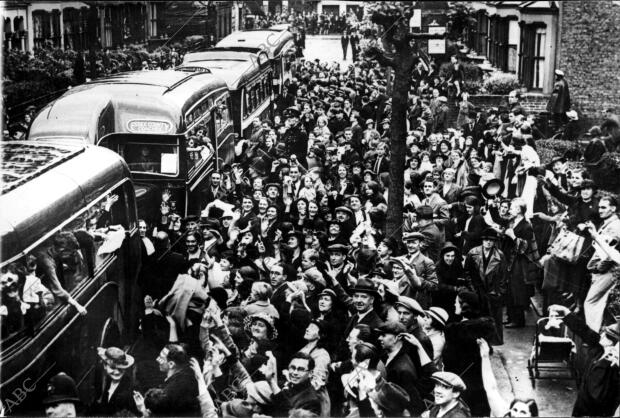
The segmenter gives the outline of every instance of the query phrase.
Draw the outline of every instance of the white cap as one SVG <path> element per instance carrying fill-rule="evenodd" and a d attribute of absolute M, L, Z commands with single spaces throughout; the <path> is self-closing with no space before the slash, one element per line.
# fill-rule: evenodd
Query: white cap
<path fill-rule="evenodd" d="M 556 69 L 555 72 L 556 75 L 560 76 L 564 76 L 564 72 L 562 70 Z"/>

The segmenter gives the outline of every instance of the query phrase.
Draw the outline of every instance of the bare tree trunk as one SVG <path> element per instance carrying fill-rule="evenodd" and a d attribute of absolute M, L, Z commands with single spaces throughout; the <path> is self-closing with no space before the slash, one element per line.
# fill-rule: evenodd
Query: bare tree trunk
<path fill-rule="evenodd" d="M 390 182 L 388 199 L 387 226 L 386 236 L 390 236 L 398 240 L 402 237 L 404 190 L 404 178 L 407 130 L 406 121 L 408 98 L 408 94 L 411 84 L 411 72 L 413 57 L 413 52 L 409 49 L 411 57 L 407 58 L 394 60 L 392 92 L 392 105 L 390 149 Z"/>

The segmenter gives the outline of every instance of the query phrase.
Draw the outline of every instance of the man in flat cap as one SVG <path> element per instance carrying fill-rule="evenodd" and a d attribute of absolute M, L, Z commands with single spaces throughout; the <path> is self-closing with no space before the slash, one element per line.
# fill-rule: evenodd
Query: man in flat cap
<path fill-rule="evenodd" d="M 467 417 L 471 416 L 469 409 L 465 403 L 461 401 L 460 396 L 466 390 L 466 386 L 462 379 L 454 373 L 441 371 L 433 373 L 432 378 L 435 382 L 435 387 L 433 391 L 434 403 L 432 407 L 423 413 L 422 417 L 441 417 L 448 418 Z"/>
<path fill-rule="evenodd" d="M 379 341 L 383 351 L 382 359 L 386 366 L 386 380 L 400 386 L 406 391 L 410 398 L 410 402 L 408 408 L 415 417 L 425 410 L 423 395 L 415 383 L 422 377 L 410 357 L 403 336 L 406 332 L 405 326 L 399 322 L 387 321 L 375 330 L 377 332 Z M 423 358 L 422 363 L 432 370 L 435 370 L 430 358 L 423 348 L 420 348 Z M 410 336 L 410 341 L 418 346 L 422 347 L 414 336 Z"/>
<path fill-rule="evenodd" d="M 421 247 L 425 240 L 425 236 L 419 232 L 404 233 L 403 240 L 407 249 L 407 254 L 397 258 L 412 268 L 420 282 L 420 286 L 417 290 L 416 298 L 426 310 L 430 306 L 430 291 L 436 287 L 437 281 L 434 262 L 429 258 L 422 254 Z"/>

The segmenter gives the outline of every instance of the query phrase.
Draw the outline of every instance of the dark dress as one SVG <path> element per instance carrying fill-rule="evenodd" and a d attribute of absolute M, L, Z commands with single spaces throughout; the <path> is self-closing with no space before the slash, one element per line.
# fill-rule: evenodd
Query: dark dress
<path fill-rule="evenodd" d="M 465 284 L 464 280 L 458 281 L 459 278 L 464 279 L 464 271 L 462 265 L 457 258 L 451 265 L 447 265 L 442 258 L 437 265 L 436 272 L 438 283 L 438 287 L 432 296 L 432 305 L 445 309 L 452 318 L 454 315 L 455 305 L 455 301 L 457 293 L 457 287 Z"/>
<path fill-rule="evenodd" d="M 446 343 L 443 355 L 444 370 L 458 374 L 466 384 L 467 390 L 460 396 L 470 408 L 472 416 L 490 416 L 490 408 L 482 380 L 481 360 L 476 339 L 483 338 L 489 342 L 496 335 L 493 320 L 488 317 L 478 317 L 447 325 L 445 332 Z"/>

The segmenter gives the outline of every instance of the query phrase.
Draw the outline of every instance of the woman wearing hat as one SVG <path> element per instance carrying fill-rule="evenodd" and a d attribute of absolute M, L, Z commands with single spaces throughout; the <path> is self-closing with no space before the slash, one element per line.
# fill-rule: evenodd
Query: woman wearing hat
<path fill-rule="evenodd" d="M 424 324 L 423 329 L 431 342 L 433 347 L 433 361 L 439 370 L 443 370 L 442 352 L 445 346 L 445 338 L 444 331 L 449 318 L 449 315 L 447 311 L 437 306 L 433 306 L 426 310 L 426 317 L 423 318 Z"/>
<path fill-rule="evenodd" d="M 139 417 L 139 413 L 133 397 L 134 387 L 131 375 L 131 369 L 134 363 L 134 358 L 119 348 L 115 347 L 106 348 L 100 347 L 96 349 L 103 366 L 105 373 L 105 381 L 102 394 L 90 408 L 89 415 L 100 416 L 113 416 L 121 413 L 124 415 L 131 413 Z"/>
<path fill-rule="evenodd" d="M 480 202 L 476 196 L 467 196 L 464 200 L 464 207 L 466 215 L 464 222 L 459 224 L 460 231 L 454 236 L 460 239 L 461 244 L 462 254 L 467 254 L 469 250 L 477 246 L 481 245 L 481 234 L 487 226 L 485 219 L 480 213 Z"/>
<path fill-rule="evenodd" d="M 434 291 L 432 297 L 433 305 L 441 308 L 447 311 L 451 317 L 454 315 L 454 301 L 457 294 L 458 287 L 466 284 L 465 277 L 465 272 L 461 260 L 461 254 L 458 248 L 454 244 L 447 242 L 441 250 L 439 257 L 439 261 L 436 268 L 436 273 L 438 281 L 438 286 L 436 291 Z"/>

